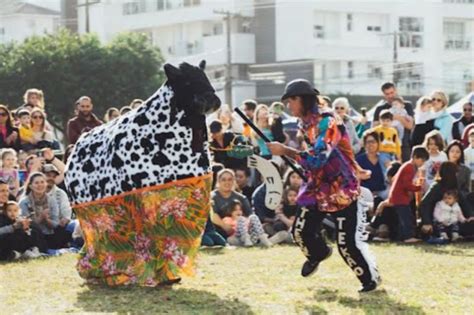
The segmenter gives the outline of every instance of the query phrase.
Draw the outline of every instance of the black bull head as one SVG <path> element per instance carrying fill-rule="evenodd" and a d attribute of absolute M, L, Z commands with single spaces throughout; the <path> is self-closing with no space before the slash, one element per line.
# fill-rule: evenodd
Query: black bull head
<path fill-rule="evenodd" d="M 171 103 L 172 110 L 171 115 L 171 119 L 175 119 L 177 112 L 182 110 L 186 113 L 183 118 L 185 123 L 191 127 L 193 132 L 192 148 L 194 152 L 202 151 L 204 141 L 207 141 L 207 132 L 205 122 L 205 115 L 214 112 L 220 107 L 221 103 L 220 99 L 215 95 L 215 91 L 206 75 L 204 71 L 206 63 L 203 59 L 197 68 L 185 62 L 180 64 L 178 69 L 170 64 L 165 64 L 164 69 L 168 80 L 166 84 L 170 86 L 175 93 Z"/>

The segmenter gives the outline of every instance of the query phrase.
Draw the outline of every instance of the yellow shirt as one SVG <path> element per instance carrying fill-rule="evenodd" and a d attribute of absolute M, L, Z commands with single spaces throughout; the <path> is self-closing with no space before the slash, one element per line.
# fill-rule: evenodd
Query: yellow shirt
<path fill-rule="evenodd" d="M 25 142 L 32 143 L 33 137 L 33 130 L 30 128 L 32 127 L 20 125 L 19 130 L 20 138 L 22 142 Z"/>
<path fill-rule="evenodd" d="M 398 159 L 401 159 L 401 144 L 399 139 L 397 130 L 392 127 L 385 127 L 381 125 L 376 126 L 372 129 L 378 133 L 380 139 L 379 152 L 382 152 L 391 154 L 395 154 Z"/>

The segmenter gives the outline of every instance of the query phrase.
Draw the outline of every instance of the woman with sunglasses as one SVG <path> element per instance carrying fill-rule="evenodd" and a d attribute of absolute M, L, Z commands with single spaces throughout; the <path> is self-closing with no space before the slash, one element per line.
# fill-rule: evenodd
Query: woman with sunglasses
<path fill-rule="evenodd" d="M 350 115 L 350 110 L 351 106 L 347 98 L 343 97 L 339 97 L 333 101 L 332 106 L 335 110 L 336 115 L 341 118 L 348 132 L 351 143 L 352 149 L 354 154 L 359 154 L 361 147 L 361 143 L 356 131 L 354 124 Z"/>
<path fill-rule="evenodd" d="M 19 151 L 21 143 L 18 130 L 13 124 L 13 120 L 10 112 L 6 105 L 0 105 L 0 149 L 7 148 L 11 148 Z"/>
<path fill-rule="evenodd" d="M 31 112 L 31 127 L 33 131 L 33 137 L 35 144 L 36 149 L 40 149 L 46 147 L 53 147 L 54 138 L 53 134 L 45 128 L 46 124 L 46 114 L 42 110 L 38 108 L 34 108 Z"/>
<path fill-rule="evenodd" d="M 434 123 L 434 127 L 439 130 L 443 138 L 446 143 L 450 143 L 452 139 L 452 127 L 454 122 L 454 118 L 447 111 L 447 107 L 449 103 L 449 98 L 447 94 L 440 90 L 436 90 L 431 93 L 433 115 L 435 120 Z"/>
<path fill-rule="evenodd" d="M 463 106 L 463 113 L 461 117 L 456 121 L 455 122 L 452 128 L 452 135 L 453 139 L 460 140 L 462 139 L 463 132 L 466 127 L 467 126 L 473 123 L 474 123 L 473 108 L 473 104 L 469 102 L 466 102 Z"/>

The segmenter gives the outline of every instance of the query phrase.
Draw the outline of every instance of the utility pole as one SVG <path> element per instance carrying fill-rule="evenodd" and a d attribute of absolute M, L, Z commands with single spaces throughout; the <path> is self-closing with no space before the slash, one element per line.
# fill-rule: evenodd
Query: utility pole
<path fill-rule="evenodd" d="M 77 8 L 82 7 L 86 8 L 85 9 L 85 32 L 88 33 L 90 32 L 90 23 L 89 12 L 89 8 L 90 6 L 95 4 L 100 3 L 100 0 L 89 2 L 89 0 L 84 0 L 86 1 L 82 4 L 77 5 Z"/>
<path fill-rule="evenodd" d="M 392 77 L 393 83 L 394 83 L 396 87 L 399 81 L 400 75 L 398 68 L 398 40 L 401 33 L 396 31 L 390 33 L 380 34 L 382 36 L 393 36 L 393 48 L 392 46 L 393 51 L 393 55 L 392 59 L 393 69 Z"/>
<path fill-rule="evenodd" d="M 214 10 L 215 14 L 223 15 L 226 23 L 226 48 L 227 52 L 226 65 L 226 69 L 225 88 L 224 86 L 225 93 L 225 97 L 226 103 L 232 106 L 232 58 L 231 35 L 231 26 L 232 18 L 240 16 L 239 14 L 233 13 L 229 11 L 222 11 Z"/>

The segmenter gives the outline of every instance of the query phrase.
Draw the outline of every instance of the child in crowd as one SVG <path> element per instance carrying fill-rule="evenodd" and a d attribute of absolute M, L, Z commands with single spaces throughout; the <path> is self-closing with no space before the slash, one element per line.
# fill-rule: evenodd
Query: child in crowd
<path fill-rule="evenodd" d="M 9 193 L 16 198 L 20 187 L 19 178 L 18 172 L 16 168 L 16 157 L 17 155 L 15 150 L 11 149 L 3 149 L 1 155 L 2 163 L 2 167 L 0 170 L 0 178 L 7 182 L 9 187 Z"/>
<path fill-rule="evenodd" d="M 411 159 L 403 164 L 396 174 L 389 192 L 389 199 L 381 203 L 378 207 L 376 213 L 377 215 L 381 215 L 385 207 L 393 207 L 398 216 L 399 236 L 398 234 L 399 239 L 405 243 L 413 243 L 421 241 L 421 240 L 414 237 L 415 233 L 414 229 L 415 219 L 414 214 L 410 206 L 411 201 L 413 197 L 413 193 L 422 189 L 421 185 L 417 185 L 413 184 L 418 169 L 423 166 L 426 161 L 429 157 L 427 150 L 422 146 L 415 146 L 412 150 Z"/>
<path fill-rule="evenodd" d="M 270 239 L 273 244 L 284 243 L 294 243 L 290 232 L 294 222 L 296 216 L 297 208 L 297 200 L 298 190 L 287 186 L 283 193 L 283 198 L 282 203 L 275 211 L 275 220 L 271 229 L 275 232 Z"/>
<path fill-rule="evenodd" d="M 299 190 L 303 183 L 303 179 L 301 177 L 298 173 L 291 169 L 289 169 L 285 174 L 283 179 L 284 185 L 284 189 L 289 187 L 297 191 L 299 191 Z"/>
<path fill-rule="evenodd" d="M 381 124 L 372 129 L 379 134 L 380 141 L 379 148 L 379 158 L 381 163 L 387 168 L 389 167 L 391 161 L 397 160 L 401 160 L 401 145 L 400 138 L 396 129 L 392 127 L 393 119 L 393 115 L 389 109 L 381 110 L 380 119 Z"/>
<path fill-rule="evenodd" d="M 258 217 L 254 213 L 247 218 L 243 216 L 242 206 L 241 201 L 234 199 L 227 208 L 226 215 L 223 219 L 224 223 L 232 226 L 232 232 L 227 240 L 230 245 L 242 245 L 248 247 L 256 245 L 258 242 L 265 247 L 270 247 L 273 245 L 269 240 L 267 235 L 264 231 L 261 223 Z"/>
<path fill-rule="evenodd" d="M 35 147 L 35 143 L 34 138 L 33 131 L 31 127 L 31 118 L 30 113 L 27 109 L 23 109 L 18 112 L 19 123 L 19 131 L 21 142 L 21 148 L 26 151 L 33 150 Z"/>
<path fill-rule="evenodd" d="M 31 237 L 30 220 L 26 218 L 19 218 L 20 209 L 17 203 L 13 201 L 9 201 L 6 205 L 4 214 L 0 214 L 0 228 L 2 231 L 0 245 L 1 259 L 8 259 L 15 260 L 21 258 L 36 258 L 41 256 L 38 247 L 34 246 L 33 238 Z"/>
<path fill-rule="evenodd" d="M 469 146 L 464 150 L 465 164 L 465 165 L 469 167 L 471 171 L 471 184 L 470 191 L 474 193 L 474 129 L 471 129 L 468 134 Z"/>
<path fill-rule="evenodd" d="M 27 178 L 27 174 L 28 172 L 26 166 L 26 161 L 28 157 L 28 153 L 24 151 L 19 151 L 17 155 L 18 170 L 18 174 L 20 187 L 22 187 L 25 183 Z"/>
<path fill-rule="evenodd" d="M 458 195 L 457 191 L 453 190 L 449 190 L 444 193 L 442 200 L 436 203 L 433 215 L 434 219 L 434 223 L 439 234 L 441 239 L 448 240 L 448 234 L 451 234 L 451 240 L 456 241 L 460 239 L 459 232 L 459 223 L 465 222 L 466 220 L 457 201 L 458 201 Z"/>
<path fill-rule="evenodd" d="M 410 117 L 405 109 L 405 107 L 404 100 L 400 97 L 395 97 L 392 102 L 392 107 L 389 109 L 393 116 L 394 117 L 395 115 L 400 116 L 405 119 Z M 392 122 L 392 127 L 393 127 L 397 130 L 398 134 L 398 139 L 403 139 L 405 127 L 403 125 L 399 120 L 393 119 Z"/>
<path fill-rule="evenodd" d="M 427 190 L 434 181 L 438 172 L 442 162 L 449 160 L 446 154 L 443 150 L 445 144 L 440 132 L 438 130 L 434 130 L 426 134 L 425 139 L 423 145 L 429 153 L 429 158 L 423 167 L 424 176 L 425 180 L 425 190 Z"/>

